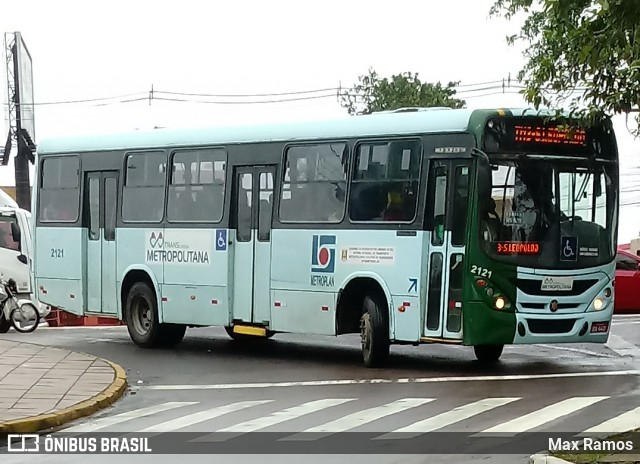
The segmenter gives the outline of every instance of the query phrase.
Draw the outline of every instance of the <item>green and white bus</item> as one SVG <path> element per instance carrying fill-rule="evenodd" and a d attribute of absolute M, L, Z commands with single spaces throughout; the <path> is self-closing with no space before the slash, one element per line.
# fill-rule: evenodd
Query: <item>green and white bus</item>
<path fill-rule="evenodd" d="M 240 127 L 158 130 L 44 140 L 38 147 L 37 178 L 33 208 L 36 212 L 34 273 L 38 300 L 75 314 L 110 316 L 126 322 L 132 341 L 142 347 L 173 346 L 182 341 L 187 327 L 223 326 L 232 338 L 269 337 L 277 333 L 336 335 L 360 332 L 365 366 L 384 366 L 392 344 L 449 343 L 474 347 L 477 359 L 486 363 L 498 360 L 505 344 L 570 343 L 606 343 L 613 309 L 619 185 L 617 144 L 609 122 L 588 129 L 572 128 L 547 114 L 522 110 L 463 110 L 414 108 L 335 120 Z"/>

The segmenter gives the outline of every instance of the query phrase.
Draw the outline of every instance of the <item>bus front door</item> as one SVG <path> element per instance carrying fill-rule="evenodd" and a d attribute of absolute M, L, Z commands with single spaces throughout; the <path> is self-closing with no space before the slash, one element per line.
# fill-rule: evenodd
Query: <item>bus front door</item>
<path fill-rule="evenodd" d="M 116 271 L 116 245 L 115 238 L 117 194 L 117 172 L 91 172 L 86 175 L 85 186 L 84 217 L 87 222 L 86 265 L 85 269 L 86 295 L 86 311 L 92 313 L 116 314 L 117 310 Z"/>
<path fill-rule="evenodd" d="M 233 200 L 235 236 L 233 267 L 233 281 L 232 312 L 234 322 L 252 323 L 268 326 L 270 321 L 270 309 L 271 305 L 270 290 L 271 248 L 271 229 L 274 195 L 274 182 L 276 170 L 274 166 L 237 167 L 234 172 L 234 191 Z"/>
<path fill-rule="evenodd" d="M 463 300 L 462 296 L 464 272 L 465 242 L 469 193 L 470 162 L 466 160 L 435 160 L 430 163 L 427 211 L 431 224 L 427 269 L 427 287 L 423 333 L 427 337 L 461 340 L 463 335 L 462 312 Z"/>

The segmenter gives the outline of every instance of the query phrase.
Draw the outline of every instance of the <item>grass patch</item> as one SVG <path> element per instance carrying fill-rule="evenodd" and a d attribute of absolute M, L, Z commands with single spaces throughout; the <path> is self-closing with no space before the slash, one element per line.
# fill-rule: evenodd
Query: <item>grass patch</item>
<path fill-rule="evenodd" d="M 597 464 L 601 458 L 608 456 L 610 454 L 574 454 L 554 453 L 550 453 L 550 455 L 558 458 L 563 459 L 572 463 L 581 464 Z"/>

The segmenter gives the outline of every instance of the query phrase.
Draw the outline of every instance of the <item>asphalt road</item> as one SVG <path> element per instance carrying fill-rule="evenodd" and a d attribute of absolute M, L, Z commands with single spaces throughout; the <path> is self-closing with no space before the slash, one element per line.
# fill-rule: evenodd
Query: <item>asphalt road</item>
<path fill-rule="evenodd" d="M 175 430 L 197 433 L 211 442 L 240 443 L 246 453 L 264 453 L 257 431 L 275 432 L 281 441 L 301 443 L 316 451 L 324 440 L 337 440 L 324 452 L 340 452 L 350 446 L 359 451 L 358 434 L 348 435 L 337 432 L 369 432 L 377 437 L 389 439 L 428 432 L 507 433 L 510 441 L 526 436 L 525 432 L 570 433 L 599 430 L 610 432 L 640 426 L 640 316 L 616 317 L 608 345 L 507 346 L 500 365 L 484 369 L 475 362 L 471 348 L 427 344 L 419 347 L 393 347 L 390 366 L 385 369 L 365 369 L 361 362 L 357 336 L 334 338 L 277 334 L 272 340 L 246 343 L 232 341 L 222 329 L 190 329 L 184 342 L 175 350 L 142 350 L 131 343 L 125 328 L 89 328 L 43 329 L 27 336 L 10 332 L 6 337 L 77 350 L 106 358 L 125 366 L 131 387 L 126 396 L 112 407 L 93 416 L 63 427 L 62 431 L 79 434 L 89 432 L 142 432 L 154 434 Z M 350 462 L 385 463 L 452 462 L 526 462 L 527 454 L 497 455 L 481 448 L 462 449 L 456 446 L 455 451 L 476 454 L 434 456 L 430 455 L 349 455 Z M 175 458 L 159 456 L 118 456 L 119 462 L 164 463 Z M 37 456 L 40 462 L 85 463 L 87 456 Z M 284 463 L 301 457 L 289 454 L 284 456 L 262 454 L 261 461 Z M 345 457 L 312 455 L 301 458 L 308 462 L 341 462 Z M 185 462 L 210 462 L 211 456 L 189 455 Z M 15 455 L 2 460 L 6 462 L 33 462 Z M 236 463 L 255 459 L 247 455 L 232 455 Z M 91 462 L 106 462 L 107 456 L 91 456 Z"/>

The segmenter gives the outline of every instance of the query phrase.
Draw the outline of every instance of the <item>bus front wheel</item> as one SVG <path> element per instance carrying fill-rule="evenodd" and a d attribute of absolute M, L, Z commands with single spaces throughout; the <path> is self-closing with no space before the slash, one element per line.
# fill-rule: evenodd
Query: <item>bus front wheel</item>
<path fill-rule="evenodd" d="M 369 368 L 382 367 L 388 362 L 390 345 L 385 314 L 386 305 L 382 303 L 378 297 L 374 296 L 368 296 L 364 298 L 363 309 L 363 314 L 361 318 L 361 341 L 364 364 Z"/>
<path fill-rule="evenodd" d="M 160 325 L 158 321 L 158 313 L 157 309 L 156 296 L 146 283 L 142 282 L 137 282 L 130 288 L 127 298 L 125 310 L 126 323 L 130 337 L 135 344 L 141 347 L 148 348 L 156 346 L 160 340 Z"/>
<path fill-rule="evenodd" d="M 504 345 L 475 345 L 474 350 L 475 354 L 478 361 L 485 364 L 495 363 L 499 360 L 501 356 L 503 351 Z"/>

